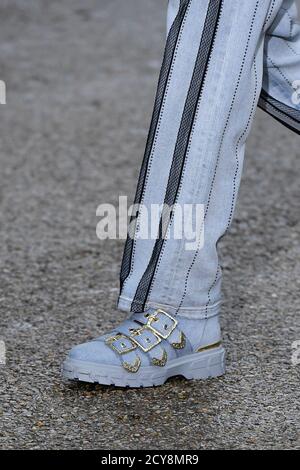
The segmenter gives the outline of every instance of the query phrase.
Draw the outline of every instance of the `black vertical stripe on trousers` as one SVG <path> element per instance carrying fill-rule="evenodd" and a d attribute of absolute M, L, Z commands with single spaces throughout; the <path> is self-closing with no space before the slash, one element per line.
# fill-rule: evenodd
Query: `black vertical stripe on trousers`
<path fill-rule="evenodd" d="M 210 0 L 198 52 L 192 77 L 184 108 L 179 130 L 167 185 L 164 203 L 165 207 L 172 207 L 176 201 L 190 139 L 196 114 L 198 104 L 204 85 L 206 72 L 214 43 L 221 13 L 223 0 Z M 148 265 L 140 281 L 131 306 L 131 311 L 136 312 L 143 311 L 145 306 L 152 283 L 154 275 L 164 241 L 165 234 L 169 224 L 169 220 L 165 217 L 163 212 L 160 220 L 159 233 Z"/>
<path fill-rule="evenodd" d="M 300 111 L 285 104 L 277 100 L 271 96 L 266 92 L 262 90 L 258 106 L 263 110 L 269 114 L 286 127 L 300 135 Z"/>
<path fill-rule="evenodd" d="M 143 160 L 138 181 L 134 202 L 136 204 L 140 204 L 144 193 L 147 176 L 149 162 L 158 126 L 170 73 L 174 58 L 179 36 L 186 13 L 191 0 L 180 0 L 180 4 L 178 12 L 168 34 L 163 61 L 160 73 L 156 95 L 152 117 Z M 126 279 L 130 273 L 132 261 L 132 255 L 134 244 L 134 239 L 132 234 L 128 234 L 124 250 L 120 275 L 120 284 L 121 290 Z M 130 222 L 130 226 L 134 225 L 134 220 L 138 215 L 132 214 Z"/>

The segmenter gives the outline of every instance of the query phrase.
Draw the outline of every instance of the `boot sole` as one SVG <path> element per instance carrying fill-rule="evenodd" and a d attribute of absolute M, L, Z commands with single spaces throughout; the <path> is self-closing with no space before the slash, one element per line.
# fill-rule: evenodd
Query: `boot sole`
<path fill-rule="evenodd" d="M 203 352 L 195 353 L 169 361 L 166 366 L 161 368 L 156 366 L 142 366 L 137 373 L 132 373 L 128 372 L 121 366 L 102 364 L 71 359 L 66 359 L 62 367 L 62 374 L 65 379 L 107 385 L 112 385 L 120 387 L 128 387 L 133 388 L 158 386 L 164 384 L 169 377 L 178 376 L 182 376 L 189 380 L 203 380 L 222 376 L 225 372 L 225 351 L 223 347 L 219 347 L 212 350 Z"/>

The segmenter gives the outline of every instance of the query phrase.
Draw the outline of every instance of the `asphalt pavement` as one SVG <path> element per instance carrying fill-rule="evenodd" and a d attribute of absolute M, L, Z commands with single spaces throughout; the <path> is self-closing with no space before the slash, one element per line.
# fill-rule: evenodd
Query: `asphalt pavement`
<path fill-rule="evenodd" d="M 123 245 L 120 240 L 102 242 L 96 238 L 96 207 L 103 202 L 117 203 L 119 194 L 133 196 L 149 123 L 164 42 L 166 2 L 155 0 L 51 0 L 11 0 L 0 3 L 0 78 L 7 84 L 7 105 L 0 105 L 0 340 L 5 341 L 7 364 L 0 367 L 0 448 L 9 449 L 300 449 L 300 366 L 292 363 L 293 343 L 300 340 L 299 298 L 300 286 L 299 161 L 299 137 L 258 110 L 248 145 L 245 169 L 236 216 L 231 230 L 220 246 L 224 274 L 224 302 L 222 318 L 228 366 L 227 376 L 205 382 L 189 382 L 176 377 L 160 388 L 130 390 L 63 382 L 60 376 L 60 364 L 70 346 L 107 332 L 126 315 L 116 310 L 119 271 Z"/>

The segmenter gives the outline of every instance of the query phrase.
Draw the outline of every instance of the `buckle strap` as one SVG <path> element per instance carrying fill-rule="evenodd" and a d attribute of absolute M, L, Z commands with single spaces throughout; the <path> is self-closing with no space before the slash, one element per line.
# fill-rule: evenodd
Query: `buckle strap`
<path fill-rule="evenodd" d="M 120 333 L 118 333 L 115 335 L 110 337 L 105 340 L 105 344 L 115 351 L 116 352 L 121 355 L 134 351 L 137 347 L 137 346 L 132 340 L 130 337 Z"/>
<path fill-rule="evenodd" d="M 146 321 L 143 326 L 135 328 L 130 334 L 119 333 L 106 339 L 105 343 L 117 353 L 122 355 L 134 351 L 137 347 L 146 353 L 150 351 L 162 342 L 162 340 L 166 340 L 170 337 L 177 327 L 178 321 L 165 311 L 159 309 L 154 312 L 143 316 Z M 170 342 L 174 349 L 180 349 L 185 347 L 185 338 L 183 332 L 177 331 L 180 335 L 180 341 L 175 343 Z"/>
<path fill-rule="evenodd" d="M 178 321 L 170 315 L 164 311 L 159 309 L 152 314 L 148 317 L 147 326 L 151 330 L 163 339 L 168 339 L 168 338 L 178 325 Z"/>
<path fill-rule="evenodd" d="M 142 362 L 141 359 L 138 354 L 134 351 L 133 351 L 124 356 L 121 356 L 122 365 L 124 369 L 128 372 L 133 373 L 137 373 L 140 368 Z"/>
<path fill-rule="evenodd" d="M 145 353 L 150 351 L 164 340 L 168 339 L 178 325 L 178 321 L 170 315 L 164 311 L 158 308 L 154 313 L 143 315 L 147 320 L 146 324 L 131 334 L 130 337 L 134 343 L 141 348 Z"/>
<path fill-rule="evenodd" d="M 146 325 L 138 329 L 130 335 L 131 340 L 146 353 L 153 349 L 156 346 L 161 343 L 162 339 L 162 338 L 148 327 L 148 325 Z"/>

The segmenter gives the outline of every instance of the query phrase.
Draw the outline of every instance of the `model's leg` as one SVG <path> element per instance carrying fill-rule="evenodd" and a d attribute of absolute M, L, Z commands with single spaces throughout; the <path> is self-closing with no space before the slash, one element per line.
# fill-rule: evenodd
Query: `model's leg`
<path fill-rule="evenodd" d="M 205 212 L 204 229 L 205 241 L 204 246 L 192 251 L 186 251 L 186 240 L 163 239 L 153 240 L 140 240 L 136 230 L 137 240 L 127 239 L 121 273 L 121 293 L 119 301 L 119 308 L 136 312 L 159 307 L 188 318 L 206 318 L 219 312 L 221 299 L 221 270 L 218 263 L 217 242 L 229 227 L 232 219 L 242 171 L 245 142 L 249 132 L 261 91 L 264 37 L 280 8 L 282 0 L 268 1 L 252 0 L 234 1 L 192 0 L 177 2 L 171 1 L 169 19 L 175 18 L 169 34 L 174 39 L 167 44 L 163 75 L 160 80 L 159 91 L 136 196 L 136 203 L 142 203 L 150 210 L 150 204 L 203 204 Z M 143 210 L 141 209 L 137 225 L 139 229 Z"/>
<path fill-rule="evenodd" d="M 132 312 L 131 317 L 109 334 L 95 341 L 73 348 L 64 366 L 65 377 L 130 386 L 161 384 L 170 376 L 181 374 L 188 378 L 204 378 L 224 373 L 224 352 L 220 342 L 220 330 L 218 320 L 221 297 L 221 271 L 218 263 L 217 242 L 230 226 L 241 176 L 245 143 L 260 95 L 263 72 L 263 52 L 265 35 L 280 9 L 283 0 L 170 0 L 169 5 L 167 42 L 145 154 L 138 183 L 135 202 L 143 205 L 135 222 L 135 238 L 127 237 L 121 272 L 121 292 L 118 307 Z M 175 218 L 161 220 L 158 239 L 140 239 L 144 210 L 161 203 L 171 206 L 175 204 L 204 204 L 205 246 L 197 246 L 192 251 L 186 250 L 186 240 L 169 239 L 164 236 L 173 226 Z"/>

